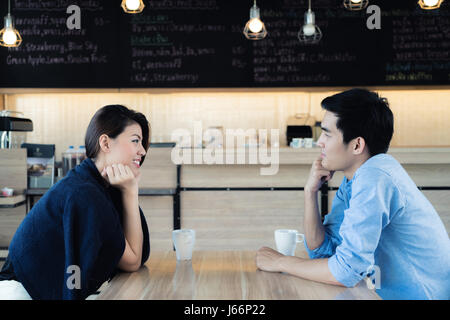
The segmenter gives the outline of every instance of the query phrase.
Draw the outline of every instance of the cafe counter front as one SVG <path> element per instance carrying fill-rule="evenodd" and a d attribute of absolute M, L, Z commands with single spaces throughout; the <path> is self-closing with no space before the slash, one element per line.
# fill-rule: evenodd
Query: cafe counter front
<path fill-rule="evenodd" d="M 225 149 L 223 159 L 228 155 L 234 154 L 235 164 L 226 161 L 222 164 L 211 163 L 212 158 L 204 157 L 206 149 L 189 149 L 191 160 L 176 164 L 174 160 L 184 151 L 167 144 L 153 144 L 141 169 L 140 192 L 140 205 L 146 217 L 150 233 L 152 251 L 165 251 L 172 250 L 171 230 L 181 228 L 189 228 L 197 230 L 195 250 L 256 250 L 262 246 L 275 247 L 273 230 L 284 228 L 296 229 L 303 233 L 304 193 L 303 189 L 307 180 L 312 163 L 320 154 L 320 148 L 298 149 L 283 147 L 277 149 L 267 149 L 266 158 L 270 160 L 271 152 L 278 153 L 278 164 L 256 161 L 250 162 L 250 149 Z M 400 162 L 416 184 L 437 210 L 448 232 L 450 228 L 450 148 L 391 148 L 388 152 Z M 46 189 L 26 189 L 26 156 L 25 149 L 2 149 L 1 154 L 0 176 L 3 184 L 9 184 L 16 179 L 20 181 L 15 190 L 25 190 L 16 204 L 3 203 L 0 208 L 0 247 L 7 247 L 16 229 L 32 205 L 45 193 Z M 324 186 L 319 194 L 319 205 L 322 215 L 328 213 L 334 196 L 344 176 L 337 171 L 332 180 Z M 247 156 L 244 163 L 238 163 L 239 154 Z M 199 164 L 199 152 L 203 157 Z M 193 161 L 197 152 L 197 162 Z M 26 195 L 26 205 L 23 199 Z"/>

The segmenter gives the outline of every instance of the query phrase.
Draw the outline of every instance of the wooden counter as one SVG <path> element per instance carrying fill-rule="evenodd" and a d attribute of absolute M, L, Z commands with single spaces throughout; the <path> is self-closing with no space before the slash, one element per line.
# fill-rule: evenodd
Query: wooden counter
<path fill-rule="evenodd" d="M 260 169 L 269 165 L 248 163 L 248 149 L 228 149 L 223 156 L 245 154 L 246 164 L 207 164 L 206 160 L 198 164 L 180 164 L 179 188 L 181 227 L 197 229 L 198 248 L 202 250 L 256 250 L 263 245 L 274 247 L 273 230 L 280 228 L 294 228 L 302 232 L 304 207 L 303 190 L 310 172 L 311 165 L 320 153 L 320 148 L 300 149 L 281 147 L 279 151 L 279 167 L 276 175 L 261 175 Z M 418 147 L 416 148 L 390 148 L 389 153 L 399 161 L 417 185 L 427 197 L 439 213 L 446 227 L 450 231 L 450 148 L 434 148 Z M 167 161 L 171 161 L 172 148 L 159 149 L 155 154 L 152 149 L 144 166 L 155 164 L 165 166 L 158 175 L 164 172 L 169 177 L 176 177 L 177 166 L 172 163 L 172 168 L 168 167 Z M 324 198 L 325 203 L 319 203 L 320 210 L 330 208 L 335 193 L 343 178 L 342 172 L 336 172 L 329 184 L 328 198 Z M 168 249 L 171 241 L 170 228 L 158 230 L 158 234 L 151 237 L 165 246 L 157 249 Z M 155 166 L 150 171 L 143 171 L 141 182 L 158 186 L 157 170 Z M 149 226 L 152 222 L 152 202 L 156 202 L 157 198 L 145 199 Z M 191 153 L 192 163 L 196 153 L 203 156 L 205 149 L 188 149 Z M 163 202 L 158 202 L 158 219 L 162 219 L 160 206 Z M 165 214 L 171 213 L 170 203 L 166 203 Z M 170 185 L 177 186 L 175 178 Z"/>
<path fill-rule="evenodd" d="M 450 147 L 443 148 L 411 147 L 393 147 L 388 150 L 388 154 L 392 155 L 398 161 L 402 164 L 450 164 Z M 287 147 L 283 147 L 279 149 L 280 155 L 280 164 L 290 165 L 291 164 L 304 164 L 311 165 L 314 160 L 320 155 L 320 148 L 313 148 L 309 149 L 303 148 L 296 149 Z"/>
<path fill-rule="evenodd" d="M 194 228 L 197 232 L 197 245 L 200 250 L 256 250 L 263 245 L 274 247 L 273 230 L 280 228 L 293 228 L 302 232 L 304 207 L 303 188 L 307 180 L 312 162 L 320 152 L 320 148 L 306 149 L 295 149 L 284 147 L 279 149 L 280 164 L 276 175 L 261 175 L 259 168 L 268 166 L 259 164 L 211 165 L 206 164 L 176 165 L 171 160 L 172 148 L 151 148 L 141 170 L 140 196 L 139 201 L 147 220 L 151 236 L 152 250 L 160 251 L 171 250 L 171 232 L 179 223 L 182 228 Z M 450 148 L 391 148 L 389 153 L 399 160 L 413 180 L 437 210 L 448 231 L 450 230 Z M 319 202 L 320 210 L 330 208 L 335 193 L 343 178 L 342 172 L 336 172 L 328 187 L 327 193 L 319 194 L 325 202 Z M 37 190 L 29 189 L 28 196 L 30 201 L 44 194 L 46 190 Z M 25 209 L 13 211 L 18 218 L 9 228 L 17 227 L 25 213 Z M 202 152 L 204 148 L 196 150 Z M 14 214 L 10 209 L 9 214 Z"/>
<path fill-rule="evenodd" d="M 27 165 L 26 161 L 27 157 L 27 153 L 26 149 L 0 149 L 0 189 L 6 187 L 14 189 L 14 194 L 17 195 L 23 194 L 25 189 L 27 188 Z"/>
<path fill-rule="evenodd" d="M 450 146 L 448 147 L 391 147 L 387 152 L 398 160 L 402 164 L 450 164 Z M 269 146 L 263 154 L 270 157 L 272 151 L 278 151 L 279 155 L 279 165 L 311 165 L 314 160 L 320 155 L 320 148 L 316 147 L 312 148 L 293 148 L 283 147 L 271 149 Z M 232 148 L 228 149 L 218 149 L 223 155 L 225 165 L 227 157 L 237 159 L 238 156 L 245 156 L 246 162 L 243 164 L 250 165 L 261 165 L 260 160 L 256 163 L 249 161 L 250 157 L 250 152 L 254 152 L 259 160 L 259 148 Z M 206 152 L 212 152 L 207 149 L 191 149 L 178 149 L 191 155 L 191 164 L 208 164 L 204 156 Z M 202 159 L 204 163 L 198 163 L 195 159 Z M 237 162 L 232 165 L 238 165 Z"/>
<path fill-rule="evenodd" d="M 13 208 L 23 204 L 25 204 L 26 199 L 25 195 L 13 195 L 15 196 L 7 197 L 0 197 L 0 208 Z"/>
<path fill-rule="evenodd" d="M 9 246 L 9 243 L 18 227 L 24 218 L 26 213 L 25 198 L 24 194 L 27 187 L 27 165 L 26 160 L 27 158 L 26 149 L 0 149 L 0 189 L 6 187 L 14 189 L 14 196 L 10 197 L 0 197 L 0 247 L 4 248 Z"/>
<path fill-rule="evenodd" d="M 286 147 L 278 148 L 278 156 L 272 159 L 280 161 L 274 170 L 276 174 L 270 175 L 264 175 L 261 170 L 269 168 L 270 164 L 262 164 L 258 161 L 254 162 L 249 161 L 249 149 L 224 149 L 224 160 L 228 156 L 235 159 L 240 155 L 244 155 L 245 163 L 241 164 L 236 163 L 232 164 L 208 164 L 201 155 L 206 149 L 190 149 L 185 152 L 191 152 L 192 159 L 191 164 L 182 164 L 181 186 L 191 188 L 215 188 L 226 187 L 235 188 L 239 187 L 254 188 L 258 187 L 293 188 L 302 188 L 306 183 L 312 163 L 320 154 L 320 148 L 307 149 L 303 148 L 295 149 Z M 421 148 L 391 148 L 388 153 L 400 162 L 405 168 L 418 186 L 427 187 L 450 187 L 450 148 Z M 337 172 L 334 178 L 329 182 L 330 187 L 338 187 L 343 177 L 342 172 Z M 199 163 L 194 161 L 196 156 L 203 161 Z M 172 153 L 171 149 L 166 149 L 166 153 Z"/>
<path fill-rule="evenodd" d="M 241 148 L 223 149 L 223 164 L 208 164 L 207 160 L 204 155 L 207 149 L 183 149 L 161 148 L 150 148 L 146 160 L 141 169 L 141 179 L 140 188 L 145 189 L 177 189 L 177 165 L 172 161 L 173 155 L 183 151 L 190 155 L 190 163 L 181 163 L 180 187 L 200 188 L 231 187 L 303 187 L 309 174 L 312 163 L 320 154 L 320 148 L 313 148 L 309 149 L 303 148 L 295 149 L 287 147 L 281 147 L 278 154 L 279 168 L 275 175 L 262 175 L 260 169 L 267 168 L 270 164 L 262 164 L 258 157 L 254 162 L 249 161 L 249 149 Z M 419 171 L 416 181 L 417 185 L 432 186 L 450 185 L 450 147 L 444 148 L 434 148 L 418 147 L 416 148 L 391 148 L 388 153 L 398 160 L 410 172 Z M 244 156 L 245 161 L 242 165 L 236 162 L 229 164 L 225 162 L 227 155 L 236 161 L 238 156 Z M 270 157 L 270 147 L 267 151 Z"/>

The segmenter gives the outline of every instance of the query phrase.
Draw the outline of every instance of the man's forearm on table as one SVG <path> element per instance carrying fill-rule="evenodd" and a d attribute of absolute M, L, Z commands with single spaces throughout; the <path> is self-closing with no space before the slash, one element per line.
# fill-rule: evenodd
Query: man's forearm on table
<path fill-rule="evenodd" d="M 279 259 L 279 265 L 280 271 L 305 279 L 329 284 L 343 286 L 334 276 L 329 269 L 328 264 L 328 258 L 322 259 L 305 259 L 297 257 L 288 256 L 284 256 Z"/>

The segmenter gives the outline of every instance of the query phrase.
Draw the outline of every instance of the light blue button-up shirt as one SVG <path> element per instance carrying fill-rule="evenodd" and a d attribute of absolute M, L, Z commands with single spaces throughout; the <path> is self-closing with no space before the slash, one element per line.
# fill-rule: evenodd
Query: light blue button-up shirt
<path fill-rule="evenodd" d="M 324 219 L 325 237 L 321 246 L 313 250 L 309 249 L 305 239 L 305 246 L 311 258 L 329 258 L 328 266 L 337 281 L 350 288 L 369 275 L 375 283 L 376 291 L 382 299 L 450 299 L 450 242 L 448 234 L 437 212 L 408 175 L 398 161 L 388 154 L 378 154 L 365 162 L 355 173 L 350 182 L 345 176 L 333 201 L 331 211 Z"/>

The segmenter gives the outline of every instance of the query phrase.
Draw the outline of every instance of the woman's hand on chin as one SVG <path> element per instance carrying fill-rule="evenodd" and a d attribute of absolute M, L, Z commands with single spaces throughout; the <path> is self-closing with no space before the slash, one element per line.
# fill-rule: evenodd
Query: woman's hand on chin
<path fill-rule="evenodd" d="M 140 176 L 139 172 L 136 177 L 132 170 L 128 165 L 124 165 L 119 163 L 120 164 L 113 164 L 109 166 L 105 166 L 101 174 L 105 178 L 109 181 L 110 184 L 119 188 L 124 192 L 138 192 L 138 184 Z"/>

